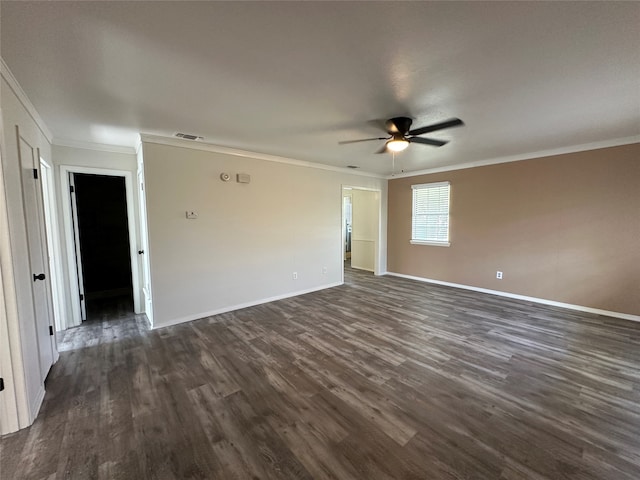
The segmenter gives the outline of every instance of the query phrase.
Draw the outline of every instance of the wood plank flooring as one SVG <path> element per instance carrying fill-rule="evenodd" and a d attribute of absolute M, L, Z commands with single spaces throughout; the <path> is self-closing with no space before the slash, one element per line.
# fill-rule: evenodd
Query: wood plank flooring
<path fill-rule="evenodd" d="M 44 405 L 34 426 L 0 439 L 0 478 L 5 479 L 191 479 L 250 480 L 265 479 L 378 480 L 401 479 L 599 479 L 636 480 L 640 478 L 640 324 L 391 277 L 376 278 L 367 273 L 349 270 L 343 286 L 150 332 L 142 318 L 116 310 L 64 334 L 60 342 L 61 357 L 50 373 Z"/>

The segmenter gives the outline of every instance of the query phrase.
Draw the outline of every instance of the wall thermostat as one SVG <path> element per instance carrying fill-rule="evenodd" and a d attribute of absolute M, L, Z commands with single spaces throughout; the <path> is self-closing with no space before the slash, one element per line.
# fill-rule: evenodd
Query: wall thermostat
<path fill-rule="evenodd" d="M 240 183 L 250 183 L 250 176 L 249 174 L 239 173 L 237 175 L 237 182 Z"/>
<path fill-rule="evenodd" d="M 230 174 L 226 173 L 221 173 L 220 175 L 220 179 L 225 182 L 229 181 L 231 178 Z"/>

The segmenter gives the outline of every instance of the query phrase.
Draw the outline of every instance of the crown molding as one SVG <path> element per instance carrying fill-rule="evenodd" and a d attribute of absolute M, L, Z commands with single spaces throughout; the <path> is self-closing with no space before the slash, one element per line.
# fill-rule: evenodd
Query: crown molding
<path fill-rule="evenodd" d="M 43 134 L 51 144 L 53 139 L 53 134 L 47 126 L 32 103 L 7 65 L 2 57 L 0 57 L 0 73 L 20 102 L 34 121 Z"/>
<path fill-rule="evenodd" d="M 136 154 L 136 147 L 121 146 L 115 145 L 111 145 L 67 139 L 62 139 L 55 137 L 52 144 L 56 146 L 75 148 L 97 151 L 125 154 Z"/>
<path fill-rule="evenodd" d="M 567 154 L 612 147 L 640 143 L 640 135 L 632 136 L 572 146 L 534 152 L 518 155 L 501 157 L 493 159 L 482 160 L 447 166 L 389 175 L 385 177 L 389 180 L 444 172 L 485 166 L 504 163 L 508 163 L 557 155 Z"/>
<path fill-rule="evenodd" d="M 273 162 L 305 167 L 331 171 L 348 174 L 382 179 L 386 179 L 388 176 L 367 172 L 360 172 L 344 167 L 338 167 L 273 155 L 249 151 L 196 141 L 180 139 L 144 133 L 140 135 L 142 142 L 186 148 L 224 154 L 246 158 L 256 159 Z"/>
<path fill-rule="evenodd" d="M 140 134 L 138 134 L 138 139 L 137 137 L 135 148 L 135 153 L 137 157 L 140 153 L 142 149 L 142 138 Z"/>

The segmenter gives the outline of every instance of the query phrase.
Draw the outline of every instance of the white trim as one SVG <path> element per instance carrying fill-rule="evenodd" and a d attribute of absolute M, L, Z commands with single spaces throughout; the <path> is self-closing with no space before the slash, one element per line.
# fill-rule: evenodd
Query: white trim
<path fill-rule="evenodd" d="M 381 247 L 383 238 L 382 223 L 383 216 L 382 207 L 382 190 L 377 188 L 353 186 L 354 185 L 346 185 L 342 184 L 340 192 L 341 226 L 341 238 L 340 243 L 342 267 L 341 268 L 341 283 L 344 283 L 344 277 L 345 247 L 344 243 L 346 236 L 343 199 L 345 190 L 351 191 L 355 190 L 370 191 L 379 194 L 378 203 L 378 230 L 374 248 L 374 275 L 380 275 L 379 270 L 382 263 L 382 251 Z M 352 199 L 352 209 L 353 207 L 353 197 Z M 353 236 L 352 238 L 352 246 L 353 244 Z"/>
<path fill-rule="evenodd" d="M 69 187 L 66 191 L 70 195 L 71 216 L 72 220 L 74 244 L 75 272 L 77 272 L 78 280 L 78 293 L 80 297 L 81 322 L 86 320 L 86 302 L 84 298 L 84 280 L 82 256 L 81 252 L 77 205 L 77 196 L 75 192 L 75 174 L 73 175 L 68 175 Z M 73 189 L 73 194 L 69 191 Z"/>
<path fill-rule="evenodd" d="M 59 254 L 61 252 L 58 216 L 57 199 L 55 185 L 55 168 L 51 162 L 41 157 L 39 158 L 43 203 L 43 210 L 45 225 L 47 247 L 51 289 L 53 305 L 53 312 L 56 329 L 58 331 L 66 329 L 65 323 L 67 319 L 62 260 Z"/>
<path fill-rule="evenodd" d="M 254 152 L 195 141 L 186 140 L 149 134 L 141 134 L 141 141 L 143 142 L 199 150 L 230 155 L 298 166 L 338 172 L 361 176 L 384 179 L 388 178 L 384 175 L 367 172 L 357 172 L 346 167 L 339 167 L 273 155 Z"/>
<path fill-rule="evenodd" d="M 18 312 L 17 295 L 14 272 L 8 214 L 8 206 L 5 187 L 3 162 L 6 158 L 6 147 L 3 122 L 2 109 L 0 104 L 0 281 L 0 309 L 0 361 L 5 382 L 5 388 L 0 408 L 2 434 L 10 433 L 31 424 L 29 412 L 29 401 L 26 382 L 26 376 L 21 339 L 20 318 Z"/>
<path fill-rule="evenodd" d="M 43 384 L 40 384 L 37 394 L 34 400 L 34 403 L 31 408 L 30 414 L 31 418 L 30 417 L 29 426 L 33 423 L 37 417 L 40 409 L 42 405 L 46 392 Z"/>
<path fill-rule="evenodd" d="M 608 316 L 633 321 L 640 322 L 640 316 L 578 305 L 522 295 L 466 285 L 425 278 L 421 277 L 391 272 L 387 272 L 386 275 L 398 277 L 412 280 L 457 288 L 479 292 L 509 298 L 528 301 L 541 304 L 559 307 L 584 312 Z"/>
<path fill-rule="evenodd" d="M 135 152 L 136 156 L 138 156 L 142 148 L 142 139 L 139 133 L 136 143 L 135 148 Z"/>
<path fill-rule="evenodd" d="M 67 253 L 67 269 L 69 277 L 69 284 L 72 300 L 75 292 L 79 291 L 79 280 L 77 275 L 74 251 L 73 228 L 71 218 L 71 210 L 70 199 L 67 194 L 69 190 L 69 173 L 82 173 L 124 177 L 126 194 L 130 255 L 134 308 L 135 313 L 141 313 L 139 275 L 137 247 L 138 243 L 135 221 L 134 195 L 131 171 L 67 165 L 60 165 L 60 179 L 61 185 L 64 234 Z M 71 319 L 67 322 L 69 326 L 77 326 L 81 324 L 81 314 L 79 301 L 72 301 Z"/>
<path fill-rule="evenodd" d="M 343 189 L 348 191 L 353 190 L 359 190 L 376 192 L 381 193 L 381 189 L 380 188 L 370 187 L 350 186 L 344 186 L 343 184 Z"/>
<path fill-rule="evenodd" d="M 448 181 L 437 182 L 417 184 L 411 185 L 412 193 L 411 226 L 411 236 L 410 243 L 420 245 L 441 246 L 450 247 L 450 241 L 451 183 Z M 438 218 L 444 215 L 443 205 L 441 202 L 445 191 L 447 195 L 446 202 L 447 209 L 446 214 L 447 224 L 446 235 L 442 235 L 440 231 L 436 232 L 429 235 L 429 217 L 438 215 Z M 432 203 L 437 206 L 438 214 L 428 212 L 429 207 Z M 417 213 L 419 204 L 427 205 L 427 211 Z M 437 195 L 437 199 L 432 202 L 429 200 L 430 194 L 435 191 Z M 427 198 L 419 198 L 425 194 Z M 424 227 L 424 231 L 421 233 L 422 227 Z"/>
<path fill-rule="evenodd" d="M 11 351 L 11 345 L 9 341 L 8 326 L 8 316 L 6 310 L 2 268 L 0 268 L 0 372 L 2 372 L 5 384 L 5 388 L 0 407 L 0 435 L 6 434 L 15 431 L 19 430 L 19 424 L 13 375 Z M 4 193 L 0 191 L 0 196 Z"/>
<path fill-rule="evenodd" d="M 152 327 L 153 325 L 153 305 L 150 268 L 150 253 L 148 235 L 146 193 L 144 189 L 145 180 L 144 177 L 144 164 L 142 156 L 143 152 L 140 148 L 137 155 L 138 167 L 136 174 L 136 179 L 137 183 L 136 188 L 138 196 L 138 204 L 139 248 L 144 252 L 139 261 L 142 287 L 142 300 L 144 304 L 144 311 Z"/>
<path fill-rule="evenodd" d="M 76 148 L 97 151 L 126 154 L 136 154 L 136 147 L 130 146 L 126 146 L 112 145 L 90 142 L 67 139 L 61 139 L 57 137 L 53 139 L 52 145 L 64 147 Z"/>
<path fill-rule="evenodd" d="M 185 316 L 170 320 L 160 325 L 154 325 L 150 328 L 154 330 L 204 318 L 228 312 L 242 309 L 275 301 L 302 295 L 342 285 L 344 282 L 335 282 L 317 287 L 288 293 L 253 301 L 243 303 L 218 309 Z"/>
<path fill-rule="evenodd" d="M 20 102 L 34 121 L 38 127 L 50 143 L 52 143 L 53 135 L 33 105 L 2 57 L 0 57 L 0 73 Z"/>
<path fill-rule="evenodd" d="M 533 152 L 522 154 L 468 162 L 461 164 L 452 165 L 397 174 L 392 174 L 385 177 L 387 180 L 452 171 L 504 163 L 507 163 L 559 155 L 575 153 L 586 151 L 612 147 L 640 143 L 640 135 L 632 136 L 585 144 Z"/>
<path fill-rule="evenodd" d="M 353 204 L 353 198 L 351 192 L 353 187 L 346 187 L 343 185 L 340 192 L 341 196 L 340 206 L 341 230 L 341 240 L 340 244 L 341 258 L 341 273 L 340 282 L 344 284 L 344 263 L 346 259 L 346 254 L 345 250 L 346 246 L 346 234 L 345 207 L 344 203 L 345 195 L 345 190 L 347 190 L 351 200 L 351 209 Z"/>
<path fill-rule="evenodd" d="M 411 185 L 411 190 L 418 189 L 430 188 L 433 187 L 450 186 L 450 182 L 448 181 L 443 181 L 441 182 L 436 182 L 417 184 Z"/>
<path fill-rule="evenodd" d="M 410 244 L 417 245 L 439 246 L 444 247 L 448 247 L 450 246 L 450 242 L 427 241 L 417 240 L 410 240 Z"/>

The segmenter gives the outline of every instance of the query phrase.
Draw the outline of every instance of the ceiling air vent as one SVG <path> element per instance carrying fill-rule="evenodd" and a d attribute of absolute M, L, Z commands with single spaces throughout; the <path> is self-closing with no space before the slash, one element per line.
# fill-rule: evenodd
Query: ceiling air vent
<path fill-rule="evenodd" d="M 201 141 L 205 139 L 201 136 L 193 135 L 194 134 L 180 133 L 175 133 L 174 136 L 180 138 L 186 139 L 188 140 Z"/>

